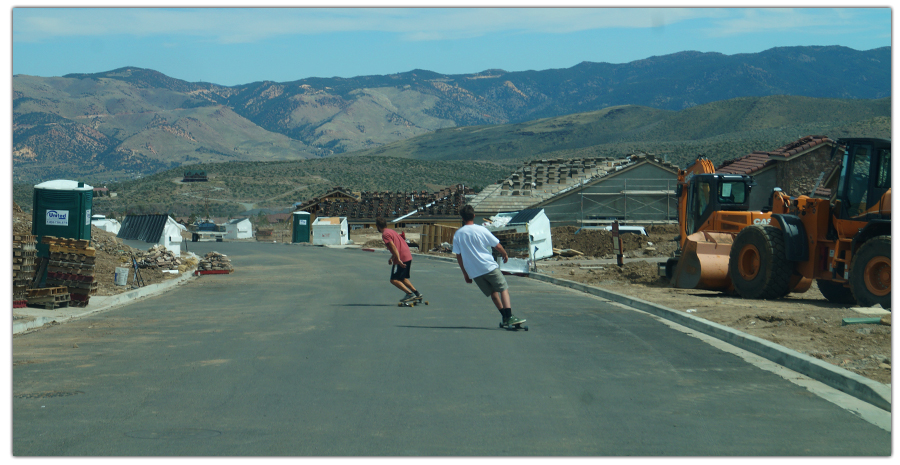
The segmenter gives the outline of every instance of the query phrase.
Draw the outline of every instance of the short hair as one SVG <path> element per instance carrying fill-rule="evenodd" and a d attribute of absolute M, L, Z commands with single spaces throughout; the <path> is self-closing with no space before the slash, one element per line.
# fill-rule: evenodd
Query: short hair
<path fill-rule="evenodd" d="M 382 217 L 377 217 L 375 221 L 376 226 L 378 229 L 382 229 L 386 228 L 387 224 L 386 220 Z"/>
<path fill-rule="evenodd" d="M 474 208 L 470 205 L 466 205 L 460 210 L 460 214 L 464 222 L 473 221 L 475 216 Z"/>

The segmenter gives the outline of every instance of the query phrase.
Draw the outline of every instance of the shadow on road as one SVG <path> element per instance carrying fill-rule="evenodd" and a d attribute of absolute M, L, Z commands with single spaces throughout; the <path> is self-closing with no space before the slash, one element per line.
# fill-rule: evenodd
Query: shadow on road
<path fill-rule="evenodd" d="M 399 305 L 393 304 L 342 304 L 344 305 L 338 304 L 333 304 L 333 306 L 344 307 L 396 307 Z"/>
<path fill-rule="evenodd" d="M 457 326 L 453 327 L 443 326 L 397 326 L 403 328 L 408 328 L 431 329 L 462 329 L 483 330 L 494 330 L 494 328 L 474 327 Z"/>

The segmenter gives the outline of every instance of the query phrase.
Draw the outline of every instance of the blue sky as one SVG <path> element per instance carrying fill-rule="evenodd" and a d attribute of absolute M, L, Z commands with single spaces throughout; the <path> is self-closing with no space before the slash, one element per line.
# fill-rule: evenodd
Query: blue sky
<path fill-rule="evenodd" d="M 515 71 L 567 68 L 583 61 L 621 63 L 688 50 L 729 54 L 753 53 L 779 46 L 814 45 L 839 45 L 864 50 L 891 45 L 891 9 L 885 8 L 474 8 L 458 6 L 454 8 L 157 8 L 53 8 L 29 7 L 12 9 L 12 73 L 47 76 L 108 71 L 125 66 L 147 67 L 178 79 L 235 85 L 264 80 L 283 82 L 312 77 L 379 75 L 422 69 L 448 74 L 474 73 L 493 68 Z"/>

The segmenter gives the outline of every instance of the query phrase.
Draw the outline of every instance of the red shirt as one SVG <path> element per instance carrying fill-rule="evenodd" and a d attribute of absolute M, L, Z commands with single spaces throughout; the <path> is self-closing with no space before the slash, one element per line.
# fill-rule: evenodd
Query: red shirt
<path fill-rule="evenodd" d="M 382 238 L 385 244 L 393 243 L 397 250 L 401 262 L 407 262 L 412 260 L 412 256 L 409 248 L 406 242 L 395 230 L 385 228 L 382 233 Z"/>

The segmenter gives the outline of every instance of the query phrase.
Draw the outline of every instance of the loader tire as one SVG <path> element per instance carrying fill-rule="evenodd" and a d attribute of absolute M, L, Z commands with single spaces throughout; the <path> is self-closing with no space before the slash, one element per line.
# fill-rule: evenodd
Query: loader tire
<path fill-rule="evenodd" d="M 891 309 L 891 253 L 890 236 L 877 236 L 864 243 L 854 255 L 851 262 L 850 285 L 852 292 L 858 304 L 863 307 L 869 307 L 879 304 L 885 309 Z"/>
<path fill-rule="evenodd" d="M 755 225 L 744 228 L 736 237 L 732 246 L 729 258 L 729 275 L 738 294 L 745 298 L 758 299 L 774 299 L 783 297 L 789 293 L 794 264 L 786 260 L 786 250 L 782 231 L 776 227 L 765 225 Z"/>
<path fill-rule="evenodd" d="M 819 290 L 827 300 L 833 303 L 848 305 L 856 305 L 856 300 L 850 288 L 844 286 L 840 283 L 822 279 L 817 279 L 816 282 Z"/>

